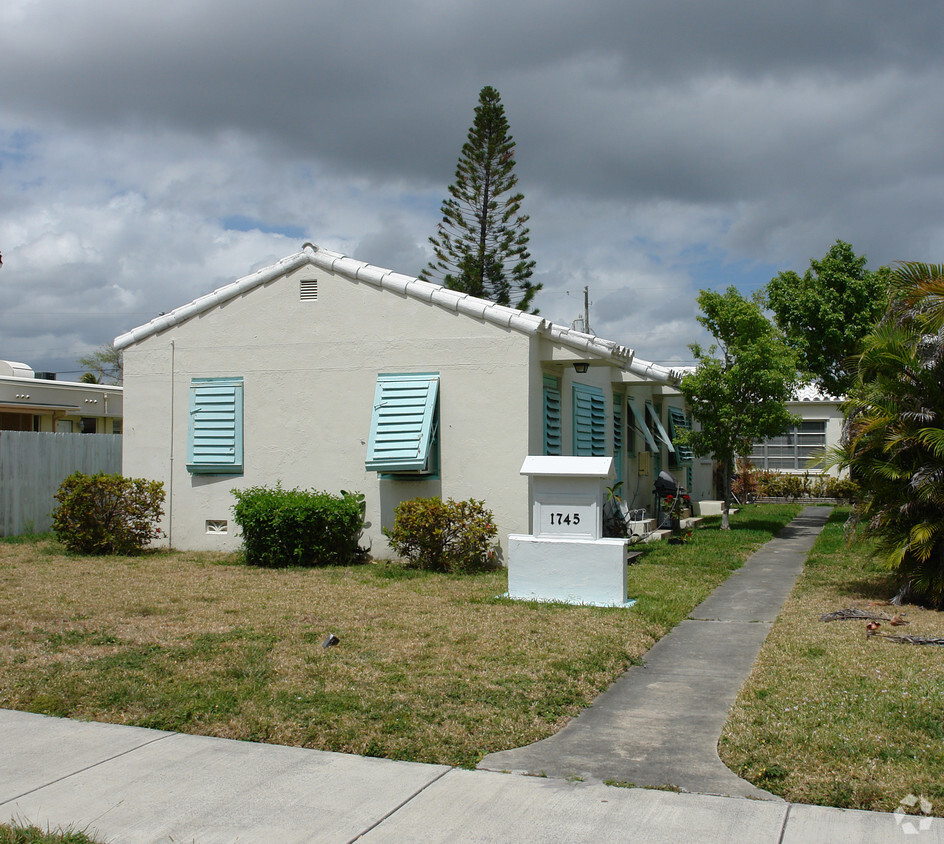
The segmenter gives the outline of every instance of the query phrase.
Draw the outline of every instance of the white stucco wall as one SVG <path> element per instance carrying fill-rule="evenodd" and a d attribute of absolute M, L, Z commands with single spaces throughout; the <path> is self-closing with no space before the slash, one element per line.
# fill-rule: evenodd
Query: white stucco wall
<path fill-rule="evenodd" d="M 529 386 L 540 367 L 531 354 L 535 341 L 525 335 L 307 266 L 164 332 L 125 348 L 124 474 L 164 480 L 169 495 L 164 525 L 175 547 L 194 549 L 234 549 L 240 545 L 232 521 L 233 488 L 281 484 L 337 492 L 342 489 L 364 492 L 367 500 L 368 539 L 375 555 L 387 552 L 380 527 L 391 524 L 395 503 L 418 495 L 482 499 L 495 514 L 501 536 L 529 531 L 527 480 L 518 474 L 535 429 L 528 407 Z M 364 466 L 377 374 L 387 372 L 439 372 L 440 378 L 441 468 L 439 480 L 384 481 Z M 240 475 L 191 475 L 185 468 L 190 380 L 199 377 L 242 377 L 244 381 L 244 472 Z M 318 300 L 300 301 L 299 279 L 318 279 Z M 224 535 L 206 533 L 206 520 L 227 520 L 230 531 Z"/>

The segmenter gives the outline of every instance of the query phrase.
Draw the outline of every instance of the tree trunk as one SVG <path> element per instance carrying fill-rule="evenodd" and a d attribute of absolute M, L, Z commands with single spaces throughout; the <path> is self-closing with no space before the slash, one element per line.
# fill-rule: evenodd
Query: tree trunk
<path fill-rule="evenodd" d="M 731 497 L 731 462 L 730 458 L 726 458 L 723 464 L 723 483 L 724 497 L 722 511 L 721 530 L 730 530 L 729 513 Z"/>

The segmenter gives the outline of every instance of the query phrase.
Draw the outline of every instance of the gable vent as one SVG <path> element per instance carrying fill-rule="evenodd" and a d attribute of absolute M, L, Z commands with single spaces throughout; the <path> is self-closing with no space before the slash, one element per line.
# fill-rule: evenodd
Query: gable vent
<path fill-rule="evenodd" d="M 302 279 L 300 282 L 300 300 L 305 301 L 318 299 L 318 285 L 317 280 L 309 279 Z"/>

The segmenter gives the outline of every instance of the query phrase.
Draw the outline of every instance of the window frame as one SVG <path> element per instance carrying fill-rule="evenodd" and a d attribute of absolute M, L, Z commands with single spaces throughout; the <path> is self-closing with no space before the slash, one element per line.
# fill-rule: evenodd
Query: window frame
<path fill-rule="evenodd" d="M 782 435 L 754 443 L 749 458 L 756 468 L 766 471 L 791 473 L 812 470 L 823 470 L 823 464 L 817 465 L 815 451 L 823 451 L 827 445 L 828 419 L 802 419 L 799 425 L 793 425 Z M 812 425 L 821 426 L 821 430 L 801 430 L 805 426 Z M 771 460 L 776 461 L 778 465 L 770 465 Z M 809 438 L 815 438 L 816 442 L 811 442 Z M 771 449 L 777 449 L 776 453 L 772 453 Z M 801 448 L 807 452 L 801 454 Z"/>

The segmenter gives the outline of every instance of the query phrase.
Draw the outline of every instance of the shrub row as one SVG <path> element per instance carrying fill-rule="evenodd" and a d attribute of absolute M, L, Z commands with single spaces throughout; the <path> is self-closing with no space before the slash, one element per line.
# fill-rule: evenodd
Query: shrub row
<path fill-rule="evenodd" d="M 732 485 L 734 493 L 742 498 L 746 495 L 797 500 L 803 498 L 825 498 L 843 500 L 851 503 L 859 494 L 859 486 L 851 479 L 842 479 L 827 475 L 806 472 L 802 474 L 782 473 L 755 469 L 751 464 L 739 463 L 738 472 Z"/>
<path fill-rule="evenodd" d="M 233 510 L 235 523 L 241 528 L 246 564 L 267 567 L 339 565 L 360 561 L 366 553 L 358 544 L 364 525 L 365 500 L 362 494 L 342 491 L 339 496 L 311 490 L 282 489 L 280 483 L 273 488 L 263 486 L 231 490 L 236 500 Z M 100 473 L 91 476 L 76 472 L 63 482 L 55 497 L 59 504 L 53 513 L 55 535 L 74 553 L 123 554 L 138 552 L 163 533 L 157 524 L 163 514 L 163 483 Z M 479 571 L 496 565 L 494 546 L 497 530 L 492 512 L 481 501 L 432 498 L 418 498 L 402 502 L 396 507 L 393 527 L 384 530 L 394 551 L 411 565 L 425 570 L 457 573 Z"/>
<path fill-rule="evenodd" d="M 358 544 L 363 527 L 364 499 L 363 494 L 343 492 L 338 496 L 323 492 L 296 489 L 284 490 L 278 484 L 275 488 L 257 487 L 232 491 L 236 499 L 233 509 L 235 521 L 242 531 L 246 564 L 268 567 L 340 565 L 356 562 L 365 554 Z"/>

